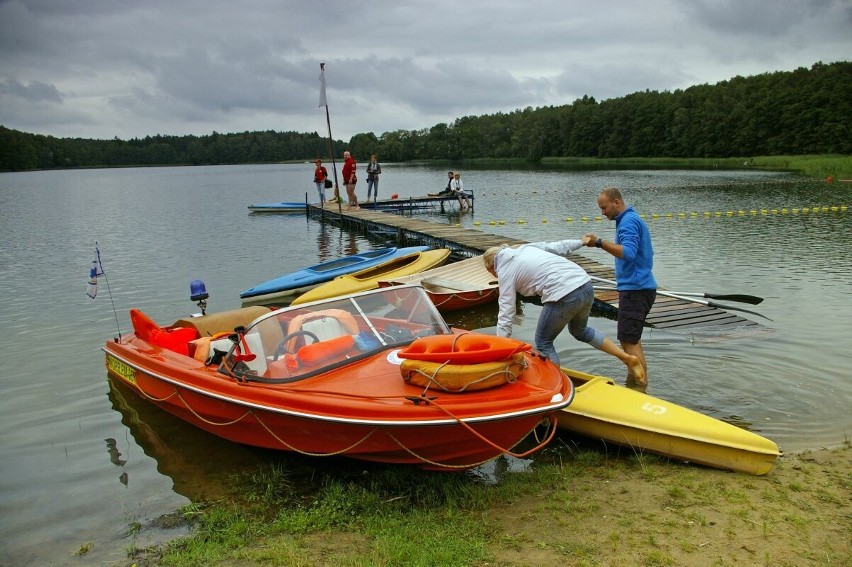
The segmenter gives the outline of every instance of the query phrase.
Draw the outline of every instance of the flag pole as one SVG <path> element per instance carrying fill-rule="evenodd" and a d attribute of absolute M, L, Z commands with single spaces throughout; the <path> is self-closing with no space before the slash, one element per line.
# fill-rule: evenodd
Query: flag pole
<path fill-rule="evenodd" d="M 334 153 L 329 110 L 327 101 L 326 84 L 324 69 L 325 63 L 321 61 L 320 66 L 321 70 L 320 77 L 320 93 L 319 106 L 324 106 L 325 110 L 328 132 L 328 148 L 331 159 L 334 178 L 334 196 L 338 206 L 338 213 L 342 215 L 342 208 L 339 190 L 338 178 Z"/>
<path fill-rule="evenodd" d="M 99 245 L 95 240 L 95 251 L 92 263 L 87 290 L 87 296 L 93 301 L 97 294 L 97 282 L 99 277 L 103 277 L 107 287 L 117 328 L 118 336 L 118 341 L 122 338 L 116 309 L 114 301 L 108 281 L 108 278 L 104 269 L 100 254 Z"/>

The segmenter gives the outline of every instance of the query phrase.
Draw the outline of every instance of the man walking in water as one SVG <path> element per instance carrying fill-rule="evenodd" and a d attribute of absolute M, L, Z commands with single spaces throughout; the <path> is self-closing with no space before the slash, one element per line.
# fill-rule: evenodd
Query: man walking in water
<path fill-rule="evenodd" d="M 624 351 L 639 358 L 645 373 L 644 377 L 637 376 L 628 369 L 627 384 L 647 385 L 647 364 L 641 342 L 642 332 L 646 318 L 655 301 L 657 284 L 652 273 L 653 263 L 653 249 L 648 227 L 632 207 L 627 205 L 618 189 L 607 187 L 599 195 L 597 201 L 602 214 L 607 218 L 616 222 L 616 242 L 606 241 L 589 232 L 583 239 L 587 246 L 600 248 L 615 257 L 615 276 L 619 295 L 617 337 Z"/>

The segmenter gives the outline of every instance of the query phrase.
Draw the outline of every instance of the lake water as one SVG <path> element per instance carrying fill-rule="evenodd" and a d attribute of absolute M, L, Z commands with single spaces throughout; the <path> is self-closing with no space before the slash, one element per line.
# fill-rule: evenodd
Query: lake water
<path fill-rule="evenodd" d="M 241 289 L 314 262 L 386 245 L 297 215 L 250 215 L 247 204 L 313 199 L 312 164 L 292 165 L 61 171 L 0 174 L 0 286 L 7 291 L 0 308 L 0 389 L 0 565 L 99 564 L 122 559 L 129 545 L 143 546 L 180 534 L 180 530 L 158 529 L 157 519 L 194 499 L 215 497 L 230 488 L 236 474 L 276 459 L 302 471 L 364 466 L 349 460 L 315 460 L 254 450 L 218 440 L 154 408 L 123 390 L 110 390 L 100 346 L 118 332 L 129 332 L 128 308 L 138 307 L 164 325 L 198 309 L 189 299 L 189 282 L 201 278 L 210 290 L 210 311 L 237 308 Z M 801 208 L 849 206 L 851 185 L 806 181 L 788 174 L 747 171 L 618 171 L 466 170 L 461 178 L 476 195 L 475 212 L 420 215 L 431 222 L 454 224 L 531 241 L 576 237 L 589 230 L 611 239 L 614 223 L 597 219 L 596 194 L 607 184 L 623 188 L 627 200 L 648 217 L 656 251 L 655 272 L 659 284 L 672 290 L 755 294 L 767 299 L 755 309 L 773 320 L 763 332 L 732 338 L 648 330 L 643 340 L 650 367 L 650 393 L 751 429 L 776 441 L 786 452 L 841 444 L 852 432 L 849 340 L 852 285 L 852 224 L 848 211 L 801 212 Z M 397 193 L 402 198 L 438 191 L 446 185 L 445 168 L 386 165 L 380 182 L 382 197 Z M 557 342 L 564 365 L 623 379 L 619 362 L 571 339 L 567 334 Z M 84 293 L 96 239 L 100 245 L 106 275 L 93 302 Z M 495 306 L 451 317 L 449 322 L 470 328 L 494 326 Z M 515 336 L 531 342 L 539 307 L 524 303 Z M 596 317 L 592 324 L 614 338 L 615 322 Z M 581 253 L 610 266 L 611 256 L 586 248 Z M 91 548 L 83 557 L 74 554 L 85 544 Z"/>

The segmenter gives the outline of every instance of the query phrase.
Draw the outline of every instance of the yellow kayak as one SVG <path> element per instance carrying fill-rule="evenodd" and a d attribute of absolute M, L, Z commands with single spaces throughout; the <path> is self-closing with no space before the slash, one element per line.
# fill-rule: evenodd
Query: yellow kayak
<path fill-rule="evenodd" d="M 593 438 L 598 438 L 632 448 L 637 454 L 646 451 L 711 467 L 759 475 L 767 474 L 782 453 L 774 442 L 757 434 L 667 401 L 615 384 L 611 379 L 562 368 L 574 384 L 576 393 L 572 404 L 560 411 L 558 417 L 559 427 Z"/>
<path fill-rule="evenodd" d="M 417 273 L 440 265 L 446 261 L 450 254 L 450 250 L 443 248 L 422 252 L 417 252 L 389 260 L 379 265 L 346 275 L 340 276 L 301 295 L 294 300 L 290 305 L 296 305 L 378 288 L 380 280 L 385 280 Z"/>

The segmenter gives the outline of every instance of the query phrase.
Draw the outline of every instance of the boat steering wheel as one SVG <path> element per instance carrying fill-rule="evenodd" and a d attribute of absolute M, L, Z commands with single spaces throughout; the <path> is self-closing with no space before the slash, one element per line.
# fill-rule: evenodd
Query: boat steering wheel
<path fill-rule="evenodd" d="M 281 340 L 274 353 L 273 360 L 277 360 L 283 354 L 288 352 L 291 354 L 295 354 L 295 352 L 291 352 L 287 350 L 287 343 L 293 339 L 302 336 L 308 337 L 312 339 L 314 344 L 321 341 L 313 332 L 302 330 L 298 330 L 288 334 Z"/>

